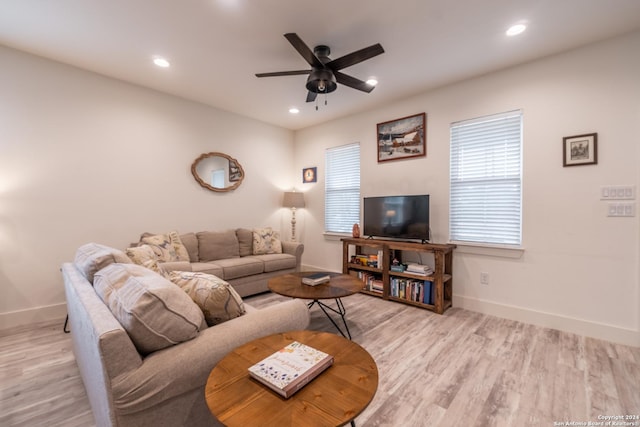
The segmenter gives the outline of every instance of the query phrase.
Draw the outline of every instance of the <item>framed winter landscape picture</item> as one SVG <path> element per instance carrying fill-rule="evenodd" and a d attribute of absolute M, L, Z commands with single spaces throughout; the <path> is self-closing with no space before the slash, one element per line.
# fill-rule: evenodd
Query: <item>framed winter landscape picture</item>
<path fill-rule="evenodd" d="M 378 162 L 382 162 L 387 161 L 426 156 L 426 113 L 419 114 L 377 124 Z"/>

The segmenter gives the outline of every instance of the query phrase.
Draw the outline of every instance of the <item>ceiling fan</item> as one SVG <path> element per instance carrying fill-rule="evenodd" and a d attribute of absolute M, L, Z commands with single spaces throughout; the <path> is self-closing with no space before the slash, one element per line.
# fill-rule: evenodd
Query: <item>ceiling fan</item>
<path fill-rule="evenodd" d="M 330 48 L 325 45 L 317 45 L 312 51 L 296 33 L 288 33 L 283 35 L 312 68 L 308 70 L 302 70 L 262 73 L 257 73 L 255 77 L 267 77 L 309 74 L 306 85 L 308 91 L 306 102 L 311 102 L 315 101 L 317 94 L 327 94 L 337 90 L 337 83 L 368 93 L 373 90 L 374 86 L 339 71 L 344 68 L 355 65 L 385 52 L 380 44 L 375 44 L 333 60 L 329 58 Z"/>

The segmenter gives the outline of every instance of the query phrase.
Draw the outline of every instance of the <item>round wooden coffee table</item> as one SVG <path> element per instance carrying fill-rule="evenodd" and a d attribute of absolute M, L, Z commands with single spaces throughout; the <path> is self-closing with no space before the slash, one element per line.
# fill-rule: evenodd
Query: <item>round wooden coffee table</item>
<path fill-rule="evenodd" d="M 309 308 L 317 304 L 340 333 L 343 337 L 351 339 L 351 335 L 345 318 L 346 310 L 340 298 L 358 293 L 363 287 L 363 283 L 354 276 L 338 273 L 311 271 L 286 274 L 270 279 L 267 285 L 271 291 L 287 297 L 313 300 L 308 305 Z M 310 286 L 302 283 L 302 278 L 315 273 L 325 273 L 330 276 L 330 281 L 325 283 L 314 286 Z M 331 316 L 327 310 L 329 310 L 341 316 L 346 331 L 346 335 Z M 335 299 L 337 308 L 331 307 L 320 300 L 325 299 Z"/>
<path fill-rule="evenodd" d="M 378 370 L 375 362 L 369 353 L 356 343 L 334 334 L 305 330 L 277 334 L 255 340 L 237 348 L 225 356 L 214 368 L 209 375 L 205 390 L 206 402 L 211 412 L 221 422 L 228 427 L 267 426 L 341 426 L 354 420 L 368 405 L 374 397 L 378 384 Z M 287 400 L 250 377 L 248 371 L 249 367 L 294 341 L 304 343 L 334 356 L 334 364 Z"/>

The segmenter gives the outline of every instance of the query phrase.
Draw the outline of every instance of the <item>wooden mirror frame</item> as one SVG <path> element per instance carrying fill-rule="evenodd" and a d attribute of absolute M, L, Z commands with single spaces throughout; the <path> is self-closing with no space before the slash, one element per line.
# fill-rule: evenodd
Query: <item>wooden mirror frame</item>
<path fill-rule="evenodd" d="M 194 161 L 191 167 L 191 173 L 199 184 L 206 189 L 216 192 L 228 192 L 233 190 L 240 186 L 244 178 L 244 170 L 237 160 L 223 153 L 217 152 L 209 152 L 201 155 Z M 214 187 L 203 180 L 197 173 L 197 167 L 199 162 L 212 157 L 221 157 L 227 159 L 229 163 L 229 169 L 232 167 L 237 168 L 237 172 L 233 174 L 238 176 L 233 181 L 229 178 L 232 183 L 228 186 L 223 188 Z"/>

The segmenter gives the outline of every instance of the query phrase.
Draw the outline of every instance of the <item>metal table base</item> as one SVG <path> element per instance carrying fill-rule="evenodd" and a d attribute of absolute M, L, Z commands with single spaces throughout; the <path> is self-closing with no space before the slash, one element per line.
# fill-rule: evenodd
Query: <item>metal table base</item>
<path fill-rule="evenodd" d="M 307 304 L 309 309 L 315 304 L 318 305 L 342 336 L 351 340 L 352 338 L 345 318 L 346 310 L 340 298 L 335 299 L 337 308 L 332 307 L 328 305 L 317 299 L 315 299 L 311 302 Z M 346 331 L 346 336 L 340 327 L 336 322 L 331 316 L 327 310 L 329 310 L 341 316 L 344 327 Z"/>

